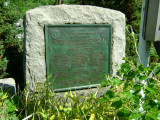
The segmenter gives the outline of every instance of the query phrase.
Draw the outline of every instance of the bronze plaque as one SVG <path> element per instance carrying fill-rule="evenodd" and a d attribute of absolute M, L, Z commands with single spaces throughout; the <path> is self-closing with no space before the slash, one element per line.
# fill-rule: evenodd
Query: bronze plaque
<path fill-rule="evenodd" d="M 105 74 L 109 73 L 110 75 L 111 67 L 111 49 L 112 43 L 111 45 L 112 37 L 112 29 L 111 25 L 101 24 L 93 24 L 89 25 L 79 24 L 66 24 L 64 25 L 45 25 L 45 29 L 46 51 L 46 59 L 47 75 L 47 79 L 49 75 L 50 76 L 49 80 L 52 84 L 54 89 L 58 91 L 87 88 L 91 86 L 94 86 L 101 83 L 104 79 Z"/>

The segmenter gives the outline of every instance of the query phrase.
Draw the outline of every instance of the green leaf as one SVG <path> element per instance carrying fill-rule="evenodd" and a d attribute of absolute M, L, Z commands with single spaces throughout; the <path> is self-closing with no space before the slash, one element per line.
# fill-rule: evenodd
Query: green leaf
<path fill-rule="evenodd" d="M 118 76 L 121 76 L 123 73 L 125 75 L 126 74 L 130 71 L 131 67 L 132 66 L 128 63 L 122 63 L 121 68 L 117 73 Z"/>
<path fill-rule="evenodd" d="M 160 78 L 160 72 L 157 74 L 158 78 Z"/>
<path fill-rule="evenodd" d="M 117 108 L 115 109 L 119 109 L 122 105 L 122 101 L 120 100 L 116 101 L 114 101 L 111 106 Z"/>
<path fill-rule="evenodd" d="M 160 72 L 160 64 L 159 64 L 155 66 L 154 72 L 155 74 L 159 74 Z"/>
<path fill-rule="evenodd" d="M 123 73 L 119 70 L 118 70 L 116 74 L 119 76 L 122 76 Z"/>
<path fill-rule="evenodd" d="M 148 79 L 146 78 L 148 77 L 142 74 L 139 76 L 139 79 L 140 81 Z"/>
<path fill-rule="evenodd" d="M 129 120 L 137 119 L 141 117 L 141 113 L 133 113 L 129 116 Z"/>
<path fill-rule="evenodd" d="M 120 117 L 130 117 L 128 116 L 132 113 L 126 108 L 122 108 L 119 112 L 118 110 L 117 116 Z"/>
<path fill-rule="evenodd" d="M 128 79 L 132 79 L 140 72 L 137 70 L 133 70 L 129 71 L 127 75 L 125 77 Z"/>
<path fill-rule="evenodd" d="M 153 119 L 155 120 L 159 120 L 159 118 L 160 110 L 159 110 L 156 108 L 152 108 L 149 112 L 148 110 L 147 116 L 148 116 Z"/>
<path fill-rule="evenodd" d="M 115 84 L 119 86 L 124 82 L 122 81 L 117 77 L 114 77 L 110 80 L 115 83 L 114 84 L 115 86 Z"/>
<path fill-rule="evenodd" d="M 153 85 L 147 85 L 146 88 L 148 91 L 152 93 L 156 93 L 156 90 Z"/>
<path fill-rule="evenodd" d="M 130 99 L 132 97 L 132 93 L 129 91 L 125 94 L 127 94 L 127 98 Z"/>
<path fill-rule="evenodd" d="M 106 97 L 110 99 L 114 97 L 115 95 L 115 93 L 113 91 L 109 90 L 106 92 Z"/>
<path fill-rule="evenodd" d="M 42 112 L 39 112 L 40 115 L 45 119 L 47 119 L 47 115 Z"/>
<path fill-rule="evenodd" d="M 103 97 L 104 98 L 102 98 L 97 102 L 99 103 L 103 103 L 108 101 L 108 99 Z"/>
<path fill-rule="evenodd" d="M 142 64 L 140 64 L 139 63 L 138 68 L 142 73 L 145 69 Z"/>
<path fill-rule="evenodd" d="M 135 85 L 134 85 L 133 89 L 135 92 L 136 95 L 142 88 L 143 87 L 139 84 Z"/>
<path fill-rule="evenodd" d="M 136 95 L 135 94 L 132 98 L 132 102 L 136 105 L 139 105 L 140 103 L 140 96 Z"/>
<path fill-rule="evenodd" d="M 151 84 L 155 84 L 155 80 L 153 78 L 149 78 L 149 83 Z"/>
<path fill-rule="evenodd" d="M 104 87 L 110 85 L 110 81 L 108 80 L 103 80 L 101 86 L 102 87 Z"/>
<path fill-rule="evenodd" d="M 128 82 L 129 81 L 125 82 L 123 90 L 125 91 L 125 89 L 126 91 L 129 85 Z"/>
<path fill-rule="evenodd" d="M 54 120 L 55 116 L 55 114 L 54 114 L 48 119 L 50 120 Z"/>

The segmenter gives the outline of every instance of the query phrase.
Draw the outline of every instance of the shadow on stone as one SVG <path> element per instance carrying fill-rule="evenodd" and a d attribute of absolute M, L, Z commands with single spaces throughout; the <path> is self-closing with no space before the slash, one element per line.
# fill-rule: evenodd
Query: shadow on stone
<path fill-rule="evenodd" d="M 0 79 L 0 88 L 2 88 L 3 92 L 7 92 L 11 94 L 12 95 L 14 95 L 16 92 L 15 84 L 15 80 L 12 78 L 8 78 L 6 79 Z"/>
<path fill-rule="evenodd" d="M 16 46 L 10 46 L 6 49 L 5 54 L 5 58 L 6 56 L 8 61 L 9 59 L 8 65 L 7 63 L 7 68 L 6 72 L 9 73 L 9 77 L 14 78 L 16 83 L 17 92 L 20 91 L 22 91 L 24 88 L 25 87 L 23 73 L 23 53 L 18 51 L 18 47 Z"/>

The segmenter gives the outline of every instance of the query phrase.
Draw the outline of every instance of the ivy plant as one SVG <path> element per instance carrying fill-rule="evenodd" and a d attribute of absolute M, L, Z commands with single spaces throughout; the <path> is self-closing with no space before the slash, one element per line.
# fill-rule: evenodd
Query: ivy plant
<path fill-rule="evenodd" d="M 149 66 L 151 67 L 144 68 L 143 65 L 138 65 L 137 67 L 132 63 L 134 62 L 130 62 L 128 63 L 124 63 L 121 65 L 121 69 L 117 72 L 117 77 L 111 77 L 106 76 L 107 80 L 103 81 L 102 86 L 109 86 L 110 89 L 109 89 L 103 97 L 99 100 L 99 104 L 107 102 L 109 102 L 112 108 L 113 108 L 117 118 L 122 119 L 126 119 L 133 120 L 131 119 L 140 120 L 138 119 L 147 120 L 153 119 L 155 120 L 159 120 L 160 118 L 160 80 L 159 82 L 160 74 L 160 64 L 153 64 Z"/>

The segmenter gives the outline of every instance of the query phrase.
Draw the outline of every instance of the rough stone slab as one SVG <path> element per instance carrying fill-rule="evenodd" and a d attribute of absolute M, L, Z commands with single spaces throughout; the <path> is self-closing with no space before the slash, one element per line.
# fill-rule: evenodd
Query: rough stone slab
<path fill-rule="evenodd" d="M 45 48 L 44 29 L 44 25 L 47 24 L 54 24 L 52 25 L 61 24 L 111 24 L 113 29 L 112 34 L 112 75 L 115 77 L 117 69 L 119 68 L 114 66 L 123 62 L 122 58 L 125 57 L 125 43 L 126 45 L 125 38 L 125 15 L 122 13 L 118 11 L 104 8 L 100 7 L 91 6 L 71 5 L 57 5 L 55 6 L 43 6 L 27 11 L 25 15 L 25 34 L 24 39 L 25 37 L 24 50 L 25 55 L 24 57 L 25 75 L 25 79 L 28 84 L 29 88 L 34 91 L 36 88 L 36 84 L 39 83 L 44 83 L 46 80 L 46 73 L 45 52 Z"/>
<path fill-rule="evenodd" d="M 2 87 L 2 89 L 4 92 L 8 92 L 12 95 L 14 95 L 16 92 L 16 87 L 15 80 L 12 78 L 7 78 L 5 79 L 0 79 L 0 87 Z"/>
<path fill-rule="evenodd" d="M 68 97 L 64 97 L 66 94 L 67 92 L 67 96 L 71 96 L 71 93 L 75 98 L 76 96 L 79 100 L 81 102 L 85 101 L 86 97 L 92 97 L 92 94 L 94 94 L 96 98 L 99 98 L 103 96 L 107 91 L 110 87 L 106 88 L 108 87 L 103 87 L 105 88 L 95 88 L 82 90 L 74 91 L 63 92 L 59 93 L 55 93 L 54 98 L 55 96 L 55 99 L 62 103 L 63 104 L 64 104 L 70 101 L 71 99 Z"/>

